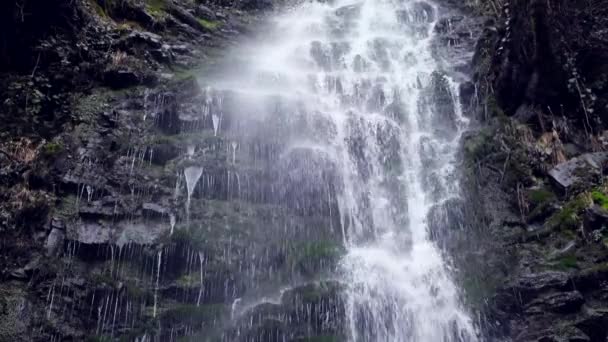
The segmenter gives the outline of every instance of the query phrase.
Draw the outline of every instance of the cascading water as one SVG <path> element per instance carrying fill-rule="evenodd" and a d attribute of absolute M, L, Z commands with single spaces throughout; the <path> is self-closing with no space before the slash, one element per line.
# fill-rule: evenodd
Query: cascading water
<path fill-rule="evenodd" d="M 430 239 L 428 218 L 433 208 L 458 195 L 458 185 L 454 173 L 455 157 L 461 133 L 468 123 L 460 111 L 457 87 L 441 73 L 431 48 L 437 15 L 437 6 L 427 2 L 403 0 L 339 0 L 331 3 L 305 3 L 278 19 L 276 26 L 263 41 L 239 55 L 246 56 L 236 75 L 225 76 L 213 85 L 215 94 L 232 92 L 241 97 L 242 121 L 251 120 L 247 115 L 254 113 L 267 122 L 275 120 L 266 105 L 272 98 L 274 111 L 279 112 L 282 140 L 288 142 L 280 158 L 289 161 L 289 174 L 276 180 L 276 194 L 296 186 L 297 207 L 317 208 L 311 203 L 303 203 L 303 197 L 320 195 L 318 201 L 328 203 L 329 214 L 339 222 L 346 251 L 340 264 L 337 280 L 345 284 L 344 297 L 347 327 L 346 338 L 352 341 L 478 341 L 472 321 L 460 305 L 458 291 L 439 250 Z M 213 117 L 214 134 L 218 135 L 219 117 Z M 236 141 L 229 157 L 235 165 Z M 333 201 L 339 210 L 332 213 Z"/>

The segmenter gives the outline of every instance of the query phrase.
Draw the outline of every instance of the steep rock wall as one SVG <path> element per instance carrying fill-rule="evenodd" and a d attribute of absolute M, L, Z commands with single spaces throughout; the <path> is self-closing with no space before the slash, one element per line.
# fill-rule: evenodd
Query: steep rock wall
<path fill-rule="evenodd" d="M 473 4 L 469 9 L 484 13 L 488 19 L 473 60 L 476 76 L 475 95 L 470 104 L 480 125 L 464 142 L 465 175 L 468 180 L 470 203 L 478 203 L 467 212 L 470 229 L 463 239 L 472 251 L 461 256 L 466 275 L 463 282 L 473 300 L 484 314 L 481 324 L 491 340 L 503 338 L 516 341 L 604 341 L 606 337 L 607 280 L 606 268 L 608 256 L 605 203 L 605 117 L 607 113 L 606 62 L 608 36 L 604 33 L 606 2 L 525 1 L 489 1 Z"/>

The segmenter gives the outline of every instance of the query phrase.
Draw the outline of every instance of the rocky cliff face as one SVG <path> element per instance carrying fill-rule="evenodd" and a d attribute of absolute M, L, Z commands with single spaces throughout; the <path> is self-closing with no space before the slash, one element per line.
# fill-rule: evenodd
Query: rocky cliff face
<path fill-rule="evenodd" d="M 294 188 L 271 193 L 269 183 L 281 175 L 281 164 L 272 172 L 263 172 L 281 147 L 280 127 L 261 125 L 244 150 L 224 131 L 240 108 L 229 95 L 202 91 L 193 76 L 208 73 L 222 60 L 222 51 L 263 26 L 266 11 L 285 3 L 267 0 L 214 1 L 158 0 L 17 0 L 0 3 L 0 117 L 3 125 L 0 142 L 0 341 L 116 340 L 198 338 L 265 341 L 281 336 L 300 341 L 337 341 L 342 339 L 344 304 L 336 294 L 341 284 L 317 280 L 318 275 L 331 272 L 343 251 L 330 212 L 337 211 L 335 201 L 318 200 L 320 189 L 312 189 L 302 198 L 294 198 Z M 438 25 L 443 44 L 466 50 L 479 29 L 475 15 L 487 19 L 470 64 L 455 62 L 454 73 L 474 71 L 475 81 L 461 87 L 466 107 L 479 125 L 463 142 L 463 173 L 468 185 L 468 202 L 446 204 L 442 214 L 463 229 L 454 231 L 435 221 L 433 235 L 453 258 L 469 304 L 481 313 L 480 325 L 490 340 L 539 341 L 606 341 L 608 330 L 608 187 L 604 181 L 608 79 L 605 1 L 515 0 L 504 3 L 492 0 L 466 4 L 449 0 L 469 15 L 452 14 Z M 287 280 L 298 285 L 285 291 L 281 299 L 250 309 L 254 304 L 234 300 L 247 291 L 265 292 L 264 287 Z M 289 162 L 323 166 L 323 162 L 303 154 Z M 221 105 L 226 114 L 221 122 L 212 115 L 194 115 L 200 111 L 211 113 Z M 285 226 L 315 228 L 314 232 L 296 228 L 285 241 Z M 234 325 L 224 325 L 234 314 L 240 317 Z M 254 140 L 266 132 L 274 140 Z M 317 204 L 314 215 L 302 210 Z M 317 176 L 329 180 L 331 173 Z"/>
<path fill-rule="evenodd" d="M 487 320 L 482 322 L 492 339 L 507 338 L 517 341 L 605 341 L 608 327 L 607 303 L 608 229 L 606 225 L 606 184 L 603 176 L 606 165 L 606 77 L 608 37 L 604 31 L 606 2 L 523 1 L 516 0 L 508 2 L 489 1 L 473 5 L 473 10 L 482 11 L 489 18 L 473 59 L 476 81 L 470 104 L 481 126 L 465 140 L 463 149 L 471 201 L 478 204 L 466 213 L 471 228 L 466 237 L 459 236 L 455 245 L 474 252 L 457 253 L 464 270 L 463 283 L 468 290 L 470 300 L 487 313 Z"/>
<path fill-rule="evenodd" d="M 239 108 L 225 95 L 223 123 L 211 114 L 200 117 L 200 111 L 211 113 L 223 96 L 203 92 L 194 77 L 211 69 L 228 47 L 253 29 L 260 30 L 266 11 L 279 3 L 267 1 L 226 1 L 208 2 L 152 0 L 140 1 L 11 1 L 2 3 L 2 110 L 3 129 L 0 146 L 1 230 L 0 341 L 107 340 L 174 340 L 179 337 L 265 340 L 283 328 L 295 337 L 337 334 L 339 323 L 320 322 L 321 312 L 338 312 L 344 308 L 335 298 L 336 283 L 307 284 L 287 290 L 281 302 L 250 310 L 234 328 L 222 324 L 241 307 L 231 305 L 236 297 L 260 284 L 291 276 L 305 280 L 331 266 L 341 251 L 329 232 L 313 240 L 304 229 L 287 244 L 276 241 L 284 225 L 328 227 L 327 217 L 311 217 L 280 205 L 267 194 L 268 182 L 277 175 L 261 172 L 260 163 L 269 162 L 267 149 L 280 142 L 251 142 L 257 153 L 243 153 L 223 132 L 230 124 L 230 115 Z M 278 314 L 299 316 L 292 327 L 280 327 L 268 318 Z M 257 160 L 243 160 L 244 156 L 254 156 Z"/>

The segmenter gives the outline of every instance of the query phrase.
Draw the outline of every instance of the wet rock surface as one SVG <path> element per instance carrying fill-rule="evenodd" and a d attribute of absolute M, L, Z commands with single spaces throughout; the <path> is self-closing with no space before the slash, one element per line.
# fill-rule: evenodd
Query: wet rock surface
<path fill-rule="evenodd" d="M 232 137 L 226 135 L 235 112 L 225 110 L 220 127 L 217 116 L 220 97 L 204 92 L 195 76 L 205 75 L 201 68 L 212 66 L 245 28 L 261 25 L 275 1 L 196 4 L 189 1 L 106 1 L 82 0 L 49 12 L 49 21 L 35 22 L 50 7 L 26 0 L 22 18 L 16 1 L 1 4 L 4 24 L 22 28 L 31 45 L 17 45 L 10 51 L 2 50 L 1 107 L 0 116 L 6 124 L 0 134 L 0 186 L 2 190 L 0 212 L 0 340 L 24 341 L 173 339 L 177 337 L 263 340 L 282 331 L 296 340 L 341 334 L 343 322 L 318 322 L 318 317 L 345 310 L 337 296 L 336 283 L 307 285 L 313 278 L 332 269 L 343 251 L 326 215 L 308 216 L 281 205 L 281 198 L 270 197 L 269 182 L 278 176 L 263 173 L 255 163 L 271 163 L 273 156 L 260 154 L 271 142 L 257 141 L 257 160 L 247 160 Z M 283 324 L 262 310 L 262 302 L 238 311 L 244 316 L 256 315 L 256 326 L 240 323 L 228 328 L 233 303 L 245 293 L 264 292 L 289 283 L 303 283 L 286 292 L 272 310 L 284 316 Z M 202 168 L 201 179 L 190 188 L 184 170 L 193 165 Z M 295 228 L 288 245 L 282 240 L 285 225 Z M 34 60 L 19 60 L 26 53 L 39 56 Z M 14 38 L 2 35 L 2 49 Z M 43 31 L 27 31 L 42 24 Z M 226 108 L 234 105 L 227 99 Z"/>
<path fill-rule="evenodd" d="M 218 94 L 207 94 L 194 79 L 221 59 L 221 52 L 263 21 L 264 11 L 284 4 L 266 0 L 210 2 L 174 1 L 78 1 L 4 1 L 0 6 L 0 118 L 3 123 L 0 145 L 0 339 L 27 341 L 158 338 L 222 338 L 226 341 L 269 340 L 279 335 L 297 341 L 343 341 L 343 320 L 318 320 L 322 317 L 343 317 L 345 306 L 338 294 L 341 284 L 314 279 L 320 273 L 332 273 L 343 250 L 329 212 L 338 210 L 334 201 L 319 201 L 320 187 L 294 202 L 294 188 L 271 192 L 268 184 L 301 163 L 308 163 L 323 173 L 291 175 L 295 184 L 307 178 L 332 179 L 331 164 L 296 153 L 284 165 L 276 162 L 282 141 L 249 141 L 247 154 L 228 131 L 240 105 L 233 94 L 223 94 L 225 113 L 221 123 L 212 115 L 219 109 Z M 454 260 L 467 303 L 481 313 L 479 325 L 489 341 L 605 341 L 608 335 L 608 191 L 604 176 L 608 93 L 604 3 L 517 0 L 497 6 L 495 1 L 481 1 L 477 7 L 445 0 L 460 11 L 437 13 L 421 3 L 416 15 L 421 18 L 439 17 L 435 56 L 446 61 L 446 73 L 462 82 L 462 104 L 479 126 L 463 140 L 463 174 L 469 190 L 467 197 L 434 208 L 429 218 L 432 237 Z M 431 75 L 428 96 L 443 114 L 426 122 L 447 136 L 453 131 L 452 106 L 442 74 Z M 263 303 L 248 302 L 245 293 L 264 293 L 284 282 L 302 283 Z M 189 194 L 183 170 L 191 166 L 202 167 L 202 175 Z M 295 228 L 287 245 L 282 240 L 286 223 Z M 355 5 L 339 10 L 341 16 L 353 15 L 361 9 Z M 425 146 L 425 162 L 432 163 L 433 146 Z M 258 130 L 275 136 L 277 128 L 259 125 Z M 259 165 L 278 165 L 276 172 L 261 172 Z M 427 175 L 426 186 L 432 187 L 438 175 Z M 226 327 L 221 323 L 236 317 L 237 325 Z M 311 217 L 302 207 L 322 214 Z"/>
<path fill-rule="evenodd" d="M 590 5 L 548 1 L 508 1 L 498 8 L 489 0 L 471 8 L 488 16 L 473 58 L 475 76 L 475 94 L 471 103 L 479 128 L 463 140 L 464 171 L 468 184 L 470 209 L 464 211 L 468 236 L 460 238 L 474 253 L 458 253 L 454 260 L 462 269 L 462 282 L 470 301 L 486 314 L 481 324 L 489 340 L 538 341 L 605 341 L 607 335 L 604 312 L 608 304 L 605 296 L 607 281 L 605 270 L 608 258 L 607 237 L 604 215 L 606 184 L 603 170 L 605 154 L 604 133 L 606 90 L 605 84 L 592 81 L 605 74 L 605 63 L 592 56 L 606 55 L 608 38 L 595 23 L 602 22 Z M 588 30 L 586 35 L 579 35 L 580 30 Z"/>

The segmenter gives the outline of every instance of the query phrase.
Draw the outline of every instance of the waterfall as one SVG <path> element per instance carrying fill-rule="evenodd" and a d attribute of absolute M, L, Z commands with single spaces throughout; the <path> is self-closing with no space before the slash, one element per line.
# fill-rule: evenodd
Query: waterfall
<path fill-rule="evenodd" d="M 285 150 L 270 167 L 287 171 L 275 180 L 278 198 L 299 210 L 320 211 L 327 206 L 330 217 L 336 217 L 340 225 L 345 252 L 334 277 L 346 286 L 343 295 L 346 308 L 346 338 L 352 341 L 472 342 L 478 339 L 472 320 L 460 304 L 458 288 L 451 278 L 448 263 L 430 237 L 429 220 L 433 208 L 459 195 L 459 187 L 455 171 L 457 151 L 461 135 L 468 123 L 460 108 L 457 87 L 453 81 L 443 74 L 432 52 L 435 25 L 438 19 L 438 7 L 431 2 L 403 0 L 338 0 L 328 3 L 308 2 L 279 17 L 273 30 L 239 55 L 248 57 L 232 72 L 225 72 L 213 86 L 218 92 L 230 91 L 240 96 L 239 116 L 233 120 L 258 121 L 276 128 L 276 136 L 265 135 L 265 139 L 282 139 L 287 142 Z M 213 116 L 214 135 L 218 133 L 219 117 Z M 247 142 L 238 142 L 244 151 Z"/>

